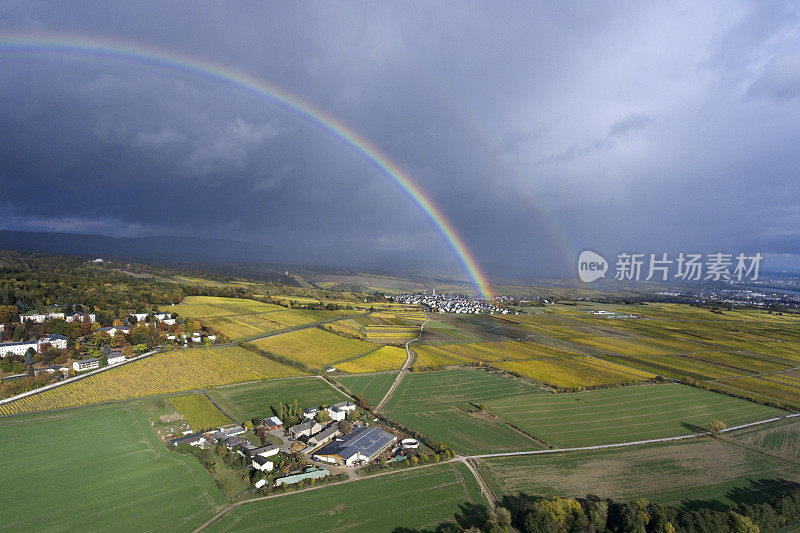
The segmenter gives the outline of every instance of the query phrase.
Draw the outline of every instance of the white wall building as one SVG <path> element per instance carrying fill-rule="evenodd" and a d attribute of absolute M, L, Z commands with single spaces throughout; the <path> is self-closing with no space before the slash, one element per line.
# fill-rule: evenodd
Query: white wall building
<path fill-rule="evenodd" d="M 81 371 L 85 371 L 99 368 L 100 364 L 99 360 L 95 358 L 89 358 L 91 359 L 82 360 L 73 362 L 73 368 L 76 372 Z"/>
<path fill-rule="evenodd" d="M 49 319 L 64 319 L 65 317 L 64 313 L 45 313 L 41 314 L 33 313 L 20 315 L 20 322 L 23 323 L 27 322 L 42 323 Z"/>
<path fill-rule="evenodd" d="M 0 343 L 0 356 L 5 357 L 9 353 L 20 356 L 24 356 L 29 349 L 32 348 L 38 352 L 39 347 L 38 342 L 32 341 L 30 342 L 12 342 Z"/>
<path fill-rule="evenodd" d="M 120 352 L 112 352 L 107 356 L 108 365 L 113 365 L 121 363 L 125 361 L 126 357 Z"/>
<path fill-rule="evenodd" d="M 63 350 L 67 348 L 67 339 L 65 336 L 58 334 L 51 334 L 46 336 L 39 339 L 38 344 L 37 351 L 41 350 L 42 345 L 46 344 L 50 344 L 54 348 Z"/>

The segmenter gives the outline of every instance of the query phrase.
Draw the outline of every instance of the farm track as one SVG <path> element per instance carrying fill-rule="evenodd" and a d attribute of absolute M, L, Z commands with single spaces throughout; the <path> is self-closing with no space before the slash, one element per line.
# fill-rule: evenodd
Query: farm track
<path fill-rule="evenodd" d="M 375 410 L 377 412 L 381 411 L 384 406 L 404 377 L 408 372 L 413 360 L 413 356 L 410 347 L 411 343 L 421 338 L 424 332 L 424 327 L 430 319 L 426 312 L 426 320 L 420 326 L 420 333 L 416 338 L 411 340 L 406 343 L 407 358 L 397 377 L 385 395 L 376 407 Z"/>

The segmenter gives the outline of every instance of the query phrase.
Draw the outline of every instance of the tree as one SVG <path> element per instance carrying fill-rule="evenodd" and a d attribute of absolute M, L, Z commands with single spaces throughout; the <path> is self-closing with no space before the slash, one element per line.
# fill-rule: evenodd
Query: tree
<path fill-rule="evenodd" d="M 726 424 L 723 422 L 718 420 L 714 420 L 709 424 L 709 428 L 713 436 L 717 436 L 719 433 L 727 428 Z"/>
<path fill-rule="evenodd" d="M 327 410 L 320 410 L 315 416 L 315 420 L 320 423 L 326 423 L 331 421 L 331 418 Z"/>
<path fill-rule="evenodd" d="M 338 427 L 339 431 L 343 434 L 348 434 L 352 431 L 353 427 L 353 425 L 350 421 L 346 420 L 343 420 L 339 422 Z"/>

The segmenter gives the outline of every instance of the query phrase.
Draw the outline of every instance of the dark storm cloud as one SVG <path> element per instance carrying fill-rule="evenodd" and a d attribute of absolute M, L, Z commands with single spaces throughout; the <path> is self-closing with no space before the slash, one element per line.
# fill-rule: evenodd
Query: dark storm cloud
<path fill-rule="evenodd" d="M 23 2 L 0 5 L 0 32 L 73 33 L 133 41 L 203 58 L 266 79 L 342 119 L 396 161 L 432 196 L 489 271 L 503 275 L 563 275 L 578 248 L 645 251 L 762 247 L 764 252 L 793 250 L 800 200 L 797 177 L 800 106 L 799 17 L 794 3 L 716 3 L 532 6 L 527 3 L 236 4 L 161 2 Z M 210 235 L 288 250 L 293 258 L 330 264 L 459 269 L 453 254 L 427 218 L 400 189 L 340 141 L 285 110 L 229 86 L 180 71 L 115 58 L 0 51 L 0 181 L 0 219 L 3 228 L 129 235 Z"/>

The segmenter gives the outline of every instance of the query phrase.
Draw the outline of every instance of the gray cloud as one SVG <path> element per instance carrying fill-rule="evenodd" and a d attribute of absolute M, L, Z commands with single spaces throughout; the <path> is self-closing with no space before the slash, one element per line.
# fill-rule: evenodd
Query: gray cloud
<path fill-rule="evenodd" d="M 347 123 L 407 171 L 440 207 L 484 265 L 499 275 L 564 275 L 577 249 L 708 249 L 756 245 L 784 250 L 795 235 L 800 131 L 798 12 L 794 2 L 645 4 L 634 2 L 604 7 L 506 3 L 493 6 L 452 2 L 308 5 L 273 3 L 240 7 L 209 2 L 105 3 L 6 1 L 0 9 L 0 30 L 80 34 L 134 41 L 215 62 L 273 83 Z M 292 253 L 293 258 L 332 264 L 440 268 L 463 274 L 450 249 L 423 212 L 380 169 L 334 137 L 282 107 L 235 88 L 182 70 L 101 55 L 11 52 L 0 47 L 0 178 L 4 203 L 3 226 L 105 233 L 195 235 L 244 240 Z"/>

